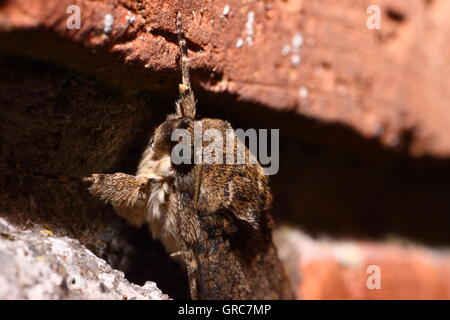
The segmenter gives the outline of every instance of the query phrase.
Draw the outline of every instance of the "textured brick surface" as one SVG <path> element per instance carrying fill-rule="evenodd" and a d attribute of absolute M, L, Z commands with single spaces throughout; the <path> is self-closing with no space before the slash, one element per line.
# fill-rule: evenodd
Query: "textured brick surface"
<path fill-rule="evenodd" d="M 446 37 L 450 28 L 450 2 L 443 0 L 430 1 L 410 0 L 406 6 L 404 1 L 377 0 L 382 9 L 382 29 L 373 31 L 366 29 L 367 9 L 373 1 L 292 0 L 288 1 L 203 1 L 184 1 L 183 14 L 191 51 L 192 66 L 196 71 L 196 84 L 212 92 L 228 92 L 243 100 L 263 104 L 267 107 L 297 113 L 323 121 L 342 123 L 355 129 L 364 136 L 378 139 L 387 146 L 394 147 L 404 143 L 412 154 L 419 155 L 427 154 L 445 157 L 450 155 L 450 112 L 447 106 L 449 91 L 449 58 Z M 126 80 L 136 87 L 163 88 L 167 83 L 162 71 L 176 68 L 176 38 L 174 28 L 176 1 L 132 0 L 89 1 L 85 0 L 5 0 L 0 7 L 0 27 L 4 31 L 47 29 L 51 32 L 82 46 L 117 58 L 115 68 L 106 68 L 104 55 L 97 56 L 98 61 L 86 66 L 75 51 L 42 44 L 42 48 L 26 48 L 26 42 L 19 45 L 16 50 L 41 51 L 33 55 L 43 55 L 52 60 L 60 60 L 69 65 L 82 65 L 90 71 L 115 81 Z M 75 3 L 81 7 L 81 30 L 66 29 L 67 7 Z M 156 78 L 152 78 L 145 70 L 157 72 Z"/>
<path fill-rule="evenodd" d="M 298 296 L 304 299 L 450 299 L 450 250 L 434 250 L 411 244 L 390 242 L 335 241 L 329 240 L 314 240 L 297 231 L 283 229 L 278 231 L 276 239 L 280 255 L 287 265 L 289 273 L 294 283 Z M 366 282 L 373 283 L 370 278 L 374 273 L 369 266 L 378 266 L 380 271 L 380 289 L 369 289 Z"/>

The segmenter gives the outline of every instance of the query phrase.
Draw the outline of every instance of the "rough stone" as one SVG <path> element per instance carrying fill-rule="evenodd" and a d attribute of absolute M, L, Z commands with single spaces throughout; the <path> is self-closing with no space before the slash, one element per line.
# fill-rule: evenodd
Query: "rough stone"
<path fill-rule="evenodd" d="M 114 269 L 104 260 L 95 255 L 78 241 L 70 238 L 53 236 L 48 230 L 19 230 L 4 219 L 0 217 L 0 299 L 123 299 L 146 299 L 155 300 L 168 299 L 168 296 L 164 294 L 157 288 L 155 283 L 148 281 L 142 286 L 131 283 L 124 278 L 124 273 Z"/>

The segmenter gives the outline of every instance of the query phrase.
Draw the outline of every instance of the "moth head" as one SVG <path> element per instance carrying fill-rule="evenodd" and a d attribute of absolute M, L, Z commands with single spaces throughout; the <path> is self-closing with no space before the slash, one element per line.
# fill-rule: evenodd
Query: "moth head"
<path fill-rule="evenodd" d="M 194 120 L 189 117 L 178 117 L 171 115 L 161 124 L 157 127 L 148 142 L 146 149 L 139 165 L 137 175 L 145 175 L 154 178 L 158 177 L 162 178 L 174 175 L 175 171 L 179 168 L 179 164 L 173 158 L 178 156 L 181 157 L 186 156 L 186 154 L 174 154 L 175 146 L 181 143 L 187 143 L 193 140 L 193 136 Z M 186 139 L 188 135 L 190 139 Z M 151 176 L 156 175 L 157 177 Z"/>

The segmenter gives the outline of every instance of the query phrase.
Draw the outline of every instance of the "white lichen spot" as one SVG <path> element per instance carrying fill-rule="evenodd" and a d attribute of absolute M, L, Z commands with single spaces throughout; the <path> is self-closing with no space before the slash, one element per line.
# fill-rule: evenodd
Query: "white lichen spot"
<path fill-rule="evenodd" d="M 299 53 L 303 44 L 303 38 L 301 34 L 300 33 L 296 33 L 292 39 L 292 47 L 294 52 Z"/>
<path fill-rule="evenodd" d="M 308 93 L 309 93 L 307 88 L 304 86 L 300 86 L 299 91 L 299 95 L 301 99 L 306 99 L 308 97 Z"/>
<path fill-rule="evenodd" d="M 103 31 L 105 34 L 109 34 L 112 30 L 113 25 L 114 23 L 114 19 L 113 15 L 109 14 L 106 14 L 104 17 L 103 27 Z"/>
<path fill-rule="evenodd" d="M 288 56 L 290 54 L 291 50 L 291 46 L 289 44 L 285 44 L 282 49 L 281 52 L 282 55 L 284 56 Z"/>
<path fill-rule="evenodd" d="M 296 66 L 300 64 L 301 60 L 301 58 L 299 54 L 295 54 L 291 56 L 291 60 L 292 64 Z"/>
<path fill-rule="evenodd" d="M 254 27 L 253 29 L 254 19 L 254 12 L 250 11 L 247 15 L 246 30 L 246 40 L 248 45 L 251 46 L 253 45 Z"/>
<path fill-rule="evenodd" d="M 133 15 L 129 14 L 128 13 L 126 17 L 125 17 L 127 25 L 131 25 L 136 21 L 136 17 Z"/>
<path fill-rule="evenodd" d="M 239 38 L 236 43 L 236 47 L 239 48 L 241 48 L 244 44 L 244 43 L 243 39 Z"/>
<path fill-rule="evenodd" d="M 282 50 L 282 54 L 287 52 L 288 53 L 284 55 L 289 55 L 287 54 L 292 53 L 291 59 L 291 63 L 295 66 L 299 65 L 301 60 L 301 55 L 300 57 L 302 46 L 304 42 L 303 36 L 299 33 L 296 33 L 293 37 L 291 41 L 291 45 L 290 49 L 291 49 L 289 52 L 285 51 L 283 52 Z"/>
<path fill-rule="evenodd" d="M 221 15 L 222 19 L 224 17 L 227 17 L 229 15 L 230 11 L 230 7 L 227 3 L 224 8 Z"/>

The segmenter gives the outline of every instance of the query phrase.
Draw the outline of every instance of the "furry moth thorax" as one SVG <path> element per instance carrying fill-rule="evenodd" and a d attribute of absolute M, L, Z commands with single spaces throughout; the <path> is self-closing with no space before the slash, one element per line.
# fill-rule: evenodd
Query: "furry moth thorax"
<path fill-rule="evenodd" d="M 156 128 L 140 161 L 136 175 L 139 178 L 148 178 L 152 180 L 148 190 L 148 203 L 140 215 L 132 215 L 131 224 L 138 225 L 148 221 L 150 230 L 153 236 L 161 241 L 169 252 L 174 252 L 180 249 L 177 243 L 177 213 L 175 207 L 179 205 L 192 205 L 197 193 L 196 207 L 204 212 L 217 212 L 225 214 L 224 226 L 229 230 L 237 230 L 236 223 L 243 223 L 254 229 L 258 229 L 261 212 L 265 212 L 270 208 L 271 198 L 267 177 L 258 163 L 232 164 L 174 164 L 171 155 L 172 149 L 178 142 L 172 140 L 172 135 L 175 130 L 180 129 L 189 130 L 194 141 L 194 126 L 199 126 L 204 131 L 211 129 L 216 129 L 224 135 L 230 135 L 231 126 L 227 121 L 207 118 L 199 120 L 185 117 L 178 117 L 171 115 L 168 119 Z M 234 150 L 228 150 L 224 145 L 224 153 L 235 151 L 241 143 L 233 134 Z M 204 174 L 199 178 L 197 174 L 200 165 Z M 248 159 L 252 156 L 244 145 Z M 171 194 L 181 194 L 181 196 L 171 196 Z M 208 142 L 203 142 L 203 146 L 207 146 Z M 198 182 L 199 188 L 195 190 Z M 188 203 L 181 204 L 183 200 Z"/>

